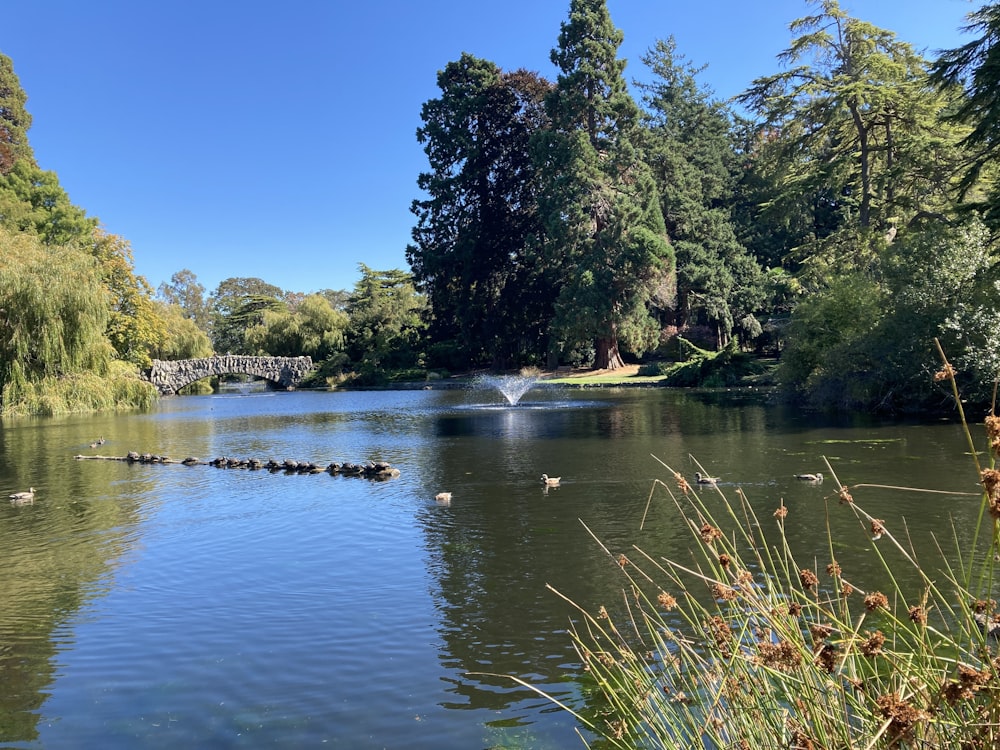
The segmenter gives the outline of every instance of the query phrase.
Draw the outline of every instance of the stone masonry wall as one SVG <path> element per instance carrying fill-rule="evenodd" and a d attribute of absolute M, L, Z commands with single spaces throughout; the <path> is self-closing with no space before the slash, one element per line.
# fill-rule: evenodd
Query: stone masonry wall
<path fill-rule="evenodd" d="M 163 395 L 175 394 L 186 385 L 206 377 L 233 374 L 244 374 L 269 380 L 289 390 L 294 389 L 314 366 L 311 357 L 259 357 L 239 355 L 224 355 L 201 359 L 169 361 L 154 360 L 151 368 L 144 375 Z"/>

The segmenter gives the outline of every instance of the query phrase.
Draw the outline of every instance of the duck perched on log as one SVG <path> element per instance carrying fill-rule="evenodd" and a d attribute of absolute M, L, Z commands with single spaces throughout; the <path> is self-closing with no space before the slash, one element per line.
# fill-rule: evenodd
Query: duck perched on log
<path fill-rule="evenodd" d="M 217 468 L 240 469 L 266 469 L 272 473 L 281 472 L 288 474 L 314 474 L 327 473 L 334 475 L 354 476 L 377 480 L 393 478 L 400 475 L 400 471 L 386 462 L 369 460 L 362 463 L 342 462 L 332 462 L 325 466 L 316 462 L 287 459 L 281 462 L 271 459 L 264 461 L 258 458 L 242 458 L 220 456 L 206 462 L 194 457 L 188 457 L 182 460 L 171 459 L 166 456 L 131 451 L 120 457 L 110 456 L 76 455 L 77 460 L 100 460 L 121 461 L 129 463 L 145 463 L 182 464 L 186 466 L 207 465 Z"/>

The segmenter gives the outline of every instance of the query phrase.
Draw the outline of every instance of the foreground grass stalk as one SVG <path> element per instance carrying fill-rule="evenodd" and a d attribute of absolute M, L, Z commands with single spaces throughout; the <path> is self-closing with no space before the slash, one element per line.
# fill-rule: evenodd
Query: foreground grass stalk
<path fill-rule="evenodd" d="M 1000 614 L 992 596 L 1000 502 L 1000 474 L 991 468 L 1000 449 L 1000 419 L 986 425 L 991 444 L 990 469 L 982 470 L 954 383 L 954 371 L 942 353 L 943 368 L 938 379 L 949 379 L 983 493 L 973 540 L 962 545 L 956 529 L 952 535 L 953 552 L 946 554 L 939 543 L 919 556 L 904 524 L 873 517 L 860 504 L 869 489 L 927 493 L 918 488 L 842 484 L 830 462 L 824 459 L 835 489 L 825 500 L 826 543 L 812 561 L 797 560 L 784 525 L 791 510 L 779 501 L 770 520 L 758 517 L 761 507 L 737 488 L 734 499 L 721 491 L 698 493 L 669 464 L 654 456 L 670 476 L 653 481 L 640 529 L 654 504 L 665 502 L 690 531 L 689 559 L 663 559 L 634 546 L 626 552 L 611 551 L 587 528 L 598 547 L 623 576 L 622 604 L 592 612 L 567 599 L 576 613 L 568 631 L 580 659 L 604 700 L 595 716 L 574 715 L 601 738 L 601 747 L 826 750 L 929 748 L 972 750 L 1000 747 Z M 882 592 L 842 570 L 834 554 L 844 540 L 834 538 L 834 513 L 852 513 L 879 570 Z"/>

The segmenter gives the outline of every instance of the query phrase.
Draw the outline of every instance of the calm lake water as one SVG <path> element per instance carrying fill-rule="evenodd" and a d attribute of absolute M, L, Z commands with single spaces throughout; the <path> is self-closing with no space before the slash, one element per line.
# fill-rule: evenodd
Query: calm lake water
<path fill-rule="evenodd" d="M 836 493 L 832 481 L 816 487 L 795 481 L 794 473 L 825 471 L 824 455 L 845 484 L 874 483 L 974 493 L 965 497 L 858 488 L 854 498 L 877 518 L 905 520 L 915 544 L 926 549 L 933 531 L 950 538 L 950 518 L 964 535 L 978 512 L 975 472 L 959 427 L 950 423 L 883 423 L 861 417 L 823 418 L 788 411 L 742 394 L 698 394 L 656 389 L 535 389 L 515 408 L 488 390 L 237 394 L 163 399 L 153 412 L 3 422 L 0 438 L 0 746 L 7 748 L 343 747 L 348 748 L 580 748 L 574 718 L 501 675 L 516 675 L 586 712 L 577 659 L 565 631 L 573 612 L 546 584 L 591 609 L 620 602 L 621 573 L 588 535 L 584 523 L 615 553 L 639 546 L 654 556 L 686 555 L 690 537 L 662 492 L 654 494 L 645 527 L 639 528 L 655 479 L 670 479 L 653 455 L 692 478 L 698 460 L 726 492 L 739 487 L 767 521 L 781 500 L 791 509 L 786 526 L 802 556 L 825 555 L 824 498 Z M 328 462 L 384 459 L 401 471 L 399 478 L 378 482 L 338 476 L 74 460 L 76 454 L 124 456 L 129 450 L 208 460 L 221 455 Z M 844 542 L 837 558 L 863 582 L 872 542 L 846 507 L 830 502 L 831 523 Z M 33 485 L 38 493 L 34 505 L 10 506 L 5 495 Z M 541 473 L 562 477 L 561 487 L 544 491 Z M 434 502 L 440 490 L 454 493 L 450 507 Z"/>

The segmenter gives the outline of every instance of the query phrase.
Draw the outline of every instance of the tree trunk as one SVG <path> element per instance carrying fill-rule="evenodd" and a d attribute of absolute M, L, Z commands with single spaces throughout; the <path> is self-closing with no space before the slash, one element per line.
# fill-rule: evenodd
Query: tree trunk
<path fill-rule="evenodd" d="M 618 348 L 618 342 L 616 337 L 609 337 L 595 339 L 595 368 L 613 370 L 621 368 L 625 365 Z"/>

